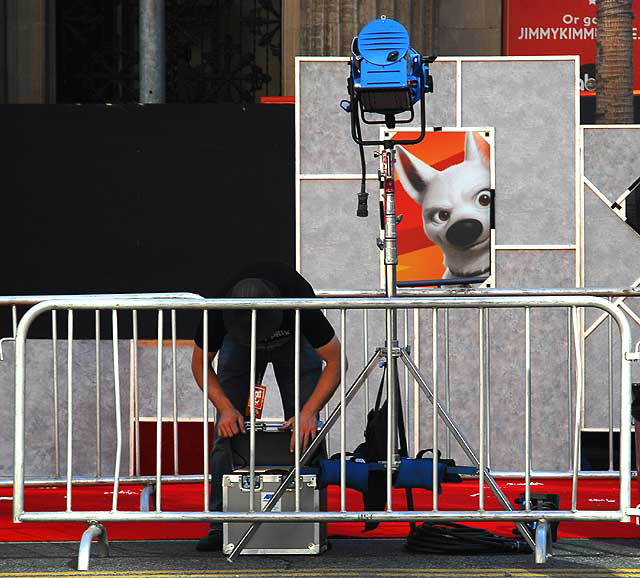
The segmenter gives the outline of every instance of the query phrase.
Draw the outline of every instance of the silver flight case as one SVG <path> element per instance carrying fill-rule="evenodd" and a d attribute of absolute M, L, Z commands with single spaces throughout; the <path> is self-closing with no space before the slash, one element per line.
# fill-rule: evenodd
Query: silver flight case
<path fill-rule="evenodd" d="M 246 554 L 319 554 L 327 549 L 326 523 L 300 522 L 273 522 L 262 524 L 241 553 Z M 249 512 L 250 481 L 248 473 L 223 475 L 223 511 L 228 512 Z M 313 512 L 324 511 L 326 507 L 326 490 L 316 490 L 316 475 L 302 475 L 300 486 L 300 511 Z M 256 473 L 255 492 L 254 502 L 256 511 L 263 510 L 271 496 L 279 486 L 282 476 L 278 474 Z M 250 523 L 223 523 L 223 552 L 229 554 L 248 528 Z M 295 511 L 295 487 L 292 483 L 272 511 Z"/>

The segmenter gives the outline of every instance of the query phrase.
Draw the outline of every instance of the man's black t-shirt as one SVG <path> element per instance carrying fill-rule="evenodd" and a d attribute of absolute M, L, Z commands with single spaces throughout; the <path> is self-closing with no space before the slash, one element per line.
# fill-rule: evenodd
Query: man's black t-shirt
<path fill-rule="evenodd" d="M 245 267 L 232 276 L 221 289 L 212 298 L 226 298 L 229 292 L 240 280 L 248 278 L 257 278 L 266 280 L 274 284 L 279 290 L 282 298 L 314 298 L 315 294 L 310 284 L 294 269 L 283 262 L 273 261 L 256 263 Z M 301 326 L 301 332 L 310 344 L 316 349 L 325 345 L 332 339 L 335 334 L 333 328 L 322 312 L 316 309 L 303 309 L 300 314 Z M 208 321 L 208 346 L 209 352 L 216 352 L 221 348 L 223 340 L 227 332 L 223 322 L 222 310 L 209 310 Z M 258 343 L 259 348 L 275 345 L 289 339 L 294 333 L 295 319 L 294 310 L 284 310 L 282 324 L 265 343 Z M 194 339 L 199 348 L 203 348 L 203 326 L 201 321 Z"/>

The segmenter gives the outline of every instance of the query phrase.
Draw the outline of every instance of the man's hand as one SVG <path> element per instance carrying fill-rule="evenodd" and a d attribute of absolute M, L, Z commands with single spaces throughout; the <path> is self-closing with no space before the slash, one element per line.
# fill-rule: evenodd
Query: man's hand
<path fill-rule="evenodd" d="M 224 438 L 227 437 L 231 437 L 239 433 L 245 433 L 244 422 L 244 417 L 233 407 L 229 408 L 218 412 L 218 420 L 217 424 L 219 436 Z"/>
<path fill-rule="evenodd" d="M 300 450 L 303 454 L 315 438 L 317 434 L 317 422 L 315 414 L 312 414 L 302 411 L 300 413 Z M 279 429 L 293 429 L 295 425 L 295 417 L 292 417 L 283 424 Z M 292 454 L 295 450 L 295 431 L 293 431 L 291 436 L 290 447 Z"/>

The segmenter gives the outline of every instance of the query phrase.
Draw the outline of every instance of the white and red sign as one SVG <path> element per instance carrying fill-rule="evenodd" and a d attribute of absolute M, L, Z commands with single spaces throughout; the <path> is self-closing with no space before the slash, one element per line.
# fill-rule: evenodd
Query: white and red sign
<path fill-rule="evenodd" d="M 530 55 L 580 55 L 580 87 L 582 91 L 592 91 L 595 87 L 596 35 L 596 0 L 504 0 L 503 54 L 515 56 Z M 635 79 L 633 88 L 640 89 L 640 43 L 635 25 L 633 29 Z"/>

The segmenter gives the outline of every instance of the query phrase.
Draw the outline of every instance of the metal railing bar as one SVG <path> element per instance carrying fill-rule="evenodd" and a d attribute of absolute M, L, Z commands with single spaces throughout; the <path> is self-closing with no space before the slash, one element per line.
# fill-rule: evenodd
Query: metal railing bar
<path fill-rule="evenodd" d="M 405 365 L 404 370 L 404 384 L 403 399 L 405 423 L 405 431 L 407 439 L 407 450 L 409 453 L 409 446 L 408 429 L 409 425 L 411 422 L 410 408 L 411 408 L 409 399 L 410 393 L 409 389 L 410 375 L 408 370 Z M 409 348 L 409 310 L 404 308 L 403 315 L 403 335 L 404 339 L 403 344 L 404 348 Z"/>
<path fill-rule="evenodd" d="M 171 337 L 172 359 L 172 416 L 173 426 L 172 430 L 173 436 L 173 457 L 174 473 L 178 476 L 179 470 L 178 421 L 178 407 L 177 384 L 177 328 L 176 311 L 171 309 Z"/>
<path fill-rule="evenodd" d="M 209 346 L 208 339 L 209 335 L 208 324 L 208 311 L 203 309 L 203 364 L 202 368 L 203 374 L 203 391 L 202 400 L 203 422 L 203 471 L 204 487 L 203 485 L 204 495 L 203 500 L 204 506 L 203 508 L 205 512 L 209 512 L 209 437 L 208 433 L 209 423 L 208 387 L 209 383 Z"/>
<path fill-rule="evenodd" d="M 167 521 L 176 522 L 204 522 L 219 521 L 247 523 L 249 519 L 257 525 L 268 522 L 362 522 L 363 516 L 368 521 L 388 522 L 427 521 L 488 521 L 509 521 L 518 523 L 540 520 L 540 512 L 535 510 L 528 512 L 517 510 L 454 511 L 444 510 L 436 512 L 426 511 L 421 512 L 396 510 L 391 512 L 370 511 L 328 512 L 288 512 L 256 511 L 248 519 L 247 512 L 147 512 L 125 511 L 111 512 L 105 511 L 55 512 L 26 512 L 20 516 L 20 522 L 41 521 L 77 521 L 84 522 L 88 519 L 99 519 L 111 522 Z M 544 512 L 544 518 L 551 521 L 590 521 L 597 522 L 622 521 L 620 510 L 584 510 L 576 512 L 548 510 Z"/>
<path fill-rule="evenodd" d="M 156 399 L 157 403 L 156 414 L 156 478 L 155 501 L 155 508 L 157 512 L 161 511 L 161 502 L 162 482 L 161 478 L 162 460 L 162 417 L 163 413 L 162 408 L 163 395 L 162 388 L 162 377 L 163 321 L 163 310 L 158 310 L 157 323 L 157 362 Z"/>
<path fill-rule="evenodd" d="M 301 317 L 300 310 L 296 310 L 294 321 L 294 402 L 294 434 L 295 438 L 294 443 L 295 473 L 295 511 L 300 512 L 300 410 L 300 352 L 300 343 Z"/>
<path fill-rule="evenodd" d="M 52 369 L 53 375 L 53 396 L 54 414 L 53 418 L 54 440 L 54 451 L 55 469 L 56 477 L 60 478 L 60 451 L 59 428 L 59 393 L 57 351 L 57 312 L 52 310 L 52 355 L 53 365 Z"/>
<path fill-rule="evenodd" d="M 627 297 L 640 297 L 640 286 L 636 287 L 594 288 L 552 288 L 546 289 L 542 288 L 522 289 L 496 288 L 462 288 L 439 289 L 398 288 L 396 293 L 397 297 L 414 297 L 431 296 L 435 297 L 458 296 L 472 297 L 477 296 L 495 297 L 514 296 L 547 296 L 551 295 L 561 297 L 574 296 Z M 386 292 L 383 288 L 376 290 L 316 290 L 315 294 L 319 297 L 341 298 L 386 297 Z"/>
<path fill-rule="evenodd" d="M 249 478 L 250 482 L 249 501 L 249 513 L 255 512 L 255 424 L 256 420 L 255 409 L 255 391 L 257 352 L 256 353 L 257 339 L 257 313 L 256 309 L 251 309 L 251 332 L 250 355 L 250 390 L 249 394 L 250 406 L 250 445 Z"/>
<path fill-rule="evenodd" d="M 413 416 L 413 453 L 415 456 L 421 447 L 420 440 L 420 416 L 421 412 L 420 407 L 420 388 L 415 378 L 413 381 L 413 403 L 414 407 Z M 420 310 L 416 309 L 413 312 L 414 339 L 413 344 L 413 356 L 417 364 L 420 365 Z"/>
<path fill-rule="evenodd" d="M 96 476 L 101 477 L 101 465 L 102 460 L 101 453 L 101 398 L 100 375 L 100 311 L 95 311 L 95 351 L 96 369 L 95 373 L 96 379 Z"/>
<path fill-rule="evenodd" d="M 177 293 L 139 293 L 99 294 L 89 294 L 31 295 L 27 296 L 23 295 L 15 296 L 0 296 L 0 305 L 10 305 L 17 306 L 21 305 L 28 306 L 32 306 L 45 301 L 57 300 L 82 299 L 107 299 L 118 298 L 136 299 L 140 298 L 145 299 L 172 299 L 170 298 L 182 299 L 203 298 L 199 295 L 194 293 L 183 292 Z"/>
<path fill-rule="evenodd" d="M 484 334 L 483 336 L 484 313 L 484 309 L 478 309 L 478 316 L 479 340 L 479 447 L 478 454 L 479 460 L 478 503 L 480 512 L 485 509 L 485 439 L 485 393 L 484 370 Z"/>
<path fill-rule="evenodd" d="M 613 470 L 614 465 L 613 461 L 614 437 L 614 401 L 613 378 L 613 345 L 612 324 L 612 320 L 610 316 L 608 316 L 608 325 L 607 329 L 608 337 L 608 417 L 608 454 L 609 470 Z"/>
<path fill-rule="evenodd" d="M 178 484 L 203 483 L 204 476 L 200 474 L 182 474 L 178 476 L 172 475 L 162 475 L 163 484 Z M 113 485 L 115 479 L 111 477 L 96 478 L 75 476 L 71 478 L 74 486 L 99 485 Z M 28 478 L 24 480 L 24 487 L 52 486 L 59 487 L 66 485 L 66 478 L 59 479 L 43 478 Z M 578 479 L 617 479 L 620 475 L 619 471 L 600 470 L 602 471 L 578 471 Z M 555 471 L 541 470 L 531 470 L 531 479 L 566 478 L 572 478 L 573 474 L 572 470 Z M 143 476 L 120 476 L 120 485 L 141 485 L 149 483 L 154 483 L 157 479 L 155 475 L 147 475 Z M 491 473 L 495 480 L 524 479 L 525 471 L 514 471 L 492 470 Z M 13 480 L 0 480 L 0 487 L 13 487 Z M 479 476 L 467 475 L 461 475 L 466 479 L 475 479 Z M 638 475 L 633 471 L 631 477 L 635 479 Z"/>
<path fill-rule="evenodd" d="M 340 393 L 340 446 L 341 460 L 340 483 L 340 508 L 342 512 L 346 511 L 346 397 L 345 393 L 346 375 L 346 309 L 341 309 L 340 314 L 341 346 L 340 352 L 341 368 Z"/>
<path fill-rule="evenodd" d="M 446 411 L 450 412 L 451 408 L 450 365 L 449 338 L 449 313 L 448 309 L 443 309 L 443 346 L 445 393 L 445 403 Z M 447 429 L 446 436 L 446 446 L 447 457 L 451 458 L 451 432 Z"/>
<path fill-rule="evenodd" d="M 368 347 L 368 310 L 364 308 L 362 312 L 363 314 L 363 363 L 364 365 L 369 358 Z M 368 378 L 365 382 L 363 390 L 364 390 L 364 422 L 366 423 L 367 418 L 370 406 L 369 391 L 369 382 Z"/>
<path fill-rule="evenodd" d="M 432 432 L 433 454 L 432 481 L 432 508 L 434 512 L 438 512 L 438 420 L 438 403 L 432 403 Z M 432 309 L 432 384 L 434 401 L 439 399 L 438 392 L 439 385 L 438 380 L 438 326 L 437 309 Z M 405 365 L 407 372 L 409 368 Z"/>
<path fill-rule="evenodd" d="M 73 308 L 78 310 L 93 309 L 169 309 L 174 308 L 179 310 L 202 309 L 234 309 L 245 310 L 253 308 L 257 310 L 268 309 L 339 309 L 343 308 L 356 309 L 366 308 L 373 309 L 426 308 L 517 308 L 529 306 L 544 307 L 593 307 L 608 311 L 617 319 L 626 319 L 623 314 L 607 300 L 599 297 L 558 297 L 550 296 L 530 297 L 526 296 L 500 297 L 421 297 L 401 298 L 397 297 L 374 299 L 364 298 L 342 299 L 321 299 L 317 298 L 297 299 L 284 298 L 255 301 L 250 299 L 191 299 L 159 300 L 138 299 L 90 300 L 81 299 L 64 301 L 60 300 L 52 300 L 40 303 L 30 308 L 23 317 L 21 323 L 31 325 L 31 319 L 48 310 Z"/>
<path fill-rule="evenodd" d="M 532 463 L 531 456 L 531 361 L 531 326 L 530 309 L 528 306 L 525 310 L 525 393 L 525 494 L 525 510 L 531 510 L 531 504 L 530 497 L 531 491 L 531 467 Z"/>
<path fill-rule="evenodd" d="M 132 310 L 132 339 L 133 343 L 132 358 L 132 373 L 134 396 L 134 419 L 135 467 L 135 473 L 139 476 L 141 472 L 141 455 L 140 432 L 140 406 L 139 393 L 138 370 L 138 321 L 137 310 Z"/>
<path fill-rule="evenodd" d="M 486 446 L 486 458 L 485 456 L 486 467 L 491 471 L 492 462 L 491 439 L 491 402 L 492 398 L 491 389 L 491 351 L 490 328 L 490 314 L 491 310 L 487 309 L 484 313 L 484 333 L 485 337 L 484 346 L 485 388 L 485 404 Z"/>
<path fill-rule="evenodd" d="M 575 356 L 575 383 L 576 387 L 575 406 L 574 433 L 572 464 L 573 462 L 572 490 L 571 507 L 573 511 L 577 510 L 577 491 L 578 479 L 577 472 L 579 468 L 580 460 L 580 434 L 582 427 L 582 411 L 581 413 L 584 385 L 582 371 L 582 359 L 577 308 L 574 305 L 571 309 L 572 317 L 573 332 Z"/>
<path fill-rule="evenodd" d="M 329 405 L 331 401 L 330 399 L 325 406 L 323 410 L 324 413 L 323 418 L 324 423 L 326 423 L 329 417 L 330 413 Z M 326 449 L 328 456 L 332 455 L 331 452 L 331 442 L 330 435 L 327 435 L 326 440 Z M 323 315 L 327 316 L 327 309 L 322 309 Z"/>
<path fill-rule="evenodd" d="M 571 309 L 567 309 L 567 395 L 568 406 L 567 408 L 568 436 L 568 457 L 567 464 L 571 465 L 573 457 L 573 408 L 572 365 L 572 313 Z"/>
<path fill-rule="evenodd" d="M 395 374 L 394 376 L 395 361 L 393 357 L 393 336 L 394 318 L 392 309 L 385 310 L 386 320 L 386 371 L 387 405 L 387 439 L 386 480 L 387 512 L 393 511 L 392 482 L 395 447 L 396 418 L 395 413 Z M 340 419 L 345 419 L 342 415 Z"/>
<path fill-rule="evenodd" d="M 69 309 L 67 314 L 68 318 L 67 337 L 67 453 L 66 460 L 67 480 L 66 507 L 67 511 L 71 511 L 72 499 L 72 485 L 71 481 L 72 473 L 73 451 L 73 438 L 72 434 L 73 430 L 73 354 L 73 310 Z"/>
<path fill-rule="evenodd" d="M 120 394 L 120 376 L 118 342 L 119 343 L 117 310 L 113 310 L 112 315 L 113 368 L 114 374 L 114 399 L 116 427 L 116 449 L 114 479 L 112 508 L 115 512 L 118 508 L 119 479 L 121 467 L 122 443 L 122 424 Z"/>

